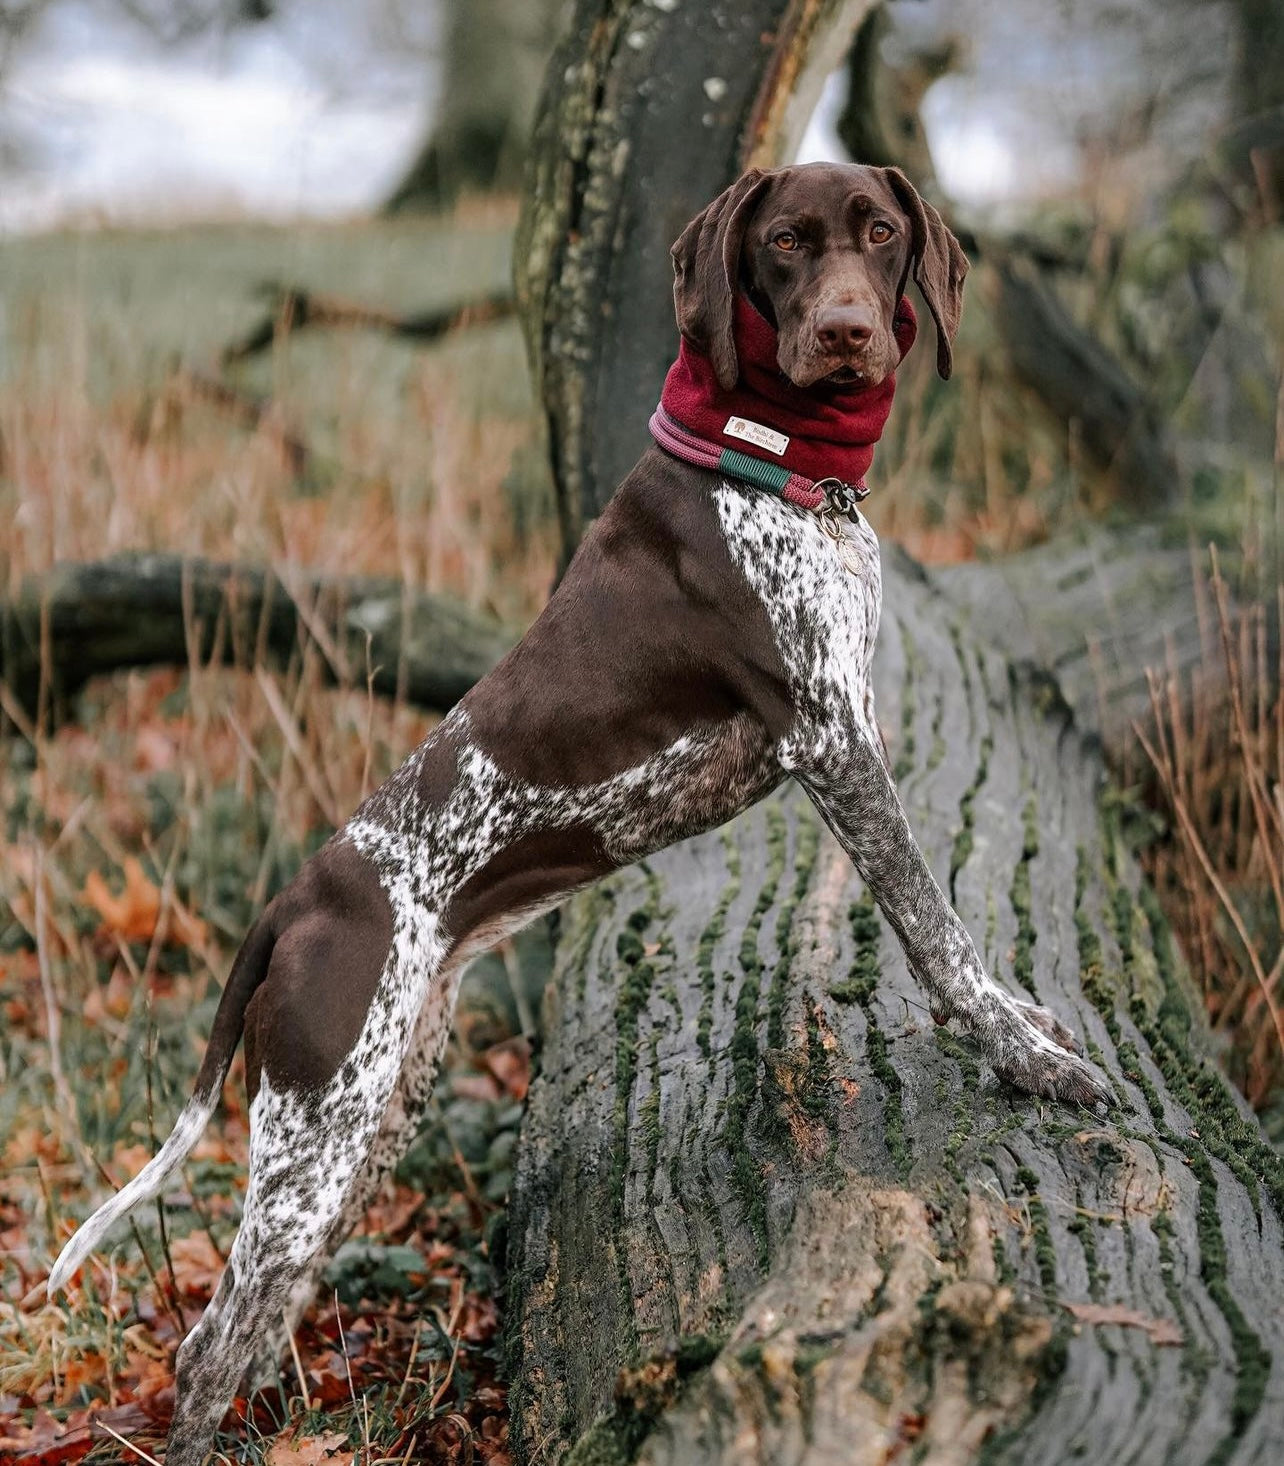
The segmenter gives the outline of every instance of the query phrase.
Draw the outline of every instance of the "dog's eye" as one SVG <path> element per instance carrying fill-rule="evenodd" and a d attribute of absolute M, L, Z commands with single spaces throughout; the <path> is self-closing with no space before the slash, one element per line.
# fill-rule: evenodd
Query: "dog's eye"
<path fill-rule="evenodd" d="M 798 237 L 791 231 L 785 230 L 779 232 L 774 236 L 772 241 L 776 248 L 788 252 L 798 248 Z"/>
<path fill-rule="evenodd" d="M 873 225 L 870 231 L 870 241 L 876 244 L 883 244 L 892 238 L 894 232 L 889 224 L 880 222 Z"/>

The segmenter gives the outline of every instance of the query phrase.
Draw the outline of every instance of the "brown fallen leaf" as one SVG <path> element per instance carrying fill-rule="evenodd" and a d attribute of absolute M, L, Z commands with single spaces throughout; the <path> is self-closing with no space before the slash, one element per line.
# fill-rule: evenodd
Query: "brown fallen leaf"
<path fill-rule="evenodd" d="M 97 1441 L 108 1439 L 111 1430 L 128 1438 L 149 1427 L 150 1421 L 146 1411 L 138 1404 L 128 1403 L 120 1406 L 105 1408 L 98 1406 L 72 1411 L 65 1421 L 59 1421 L 44 1409 L 37 1410 L 30 1427 L 19 1426 L 13 1434 L 0 1436 L 0 1458 L 9 1466 L 62 1466 L 85 1455 Z"/>
<path fill-rule="evenodd" d="M 294 1439 L 283 1437 L 277 1439 L 267 1453 L 267 1466 L 322 1466 L 325 1462 L 332 1466 L 353 1466 L 354 1456 L 348 1444 L 347 1437 L 336 1433 L 326 1433 L 319 1436 Z"/>
<path fill-rule="evenodd" d="M 173 1282 L 182 1297 L 205 1301 L 212 1297 L 224 1270 L 224 1260 L 218 1253 L 207 1232 L 201 1230 L 173 1240 L 170 1249 L 175 1275 Z"/>
<path fill-rule="evenodd" d="M 124 863 L 125 889 L 119 896 L 113 894 L 102 875 L 96 870 L 89 872 L 80 899 L 98 913 L 104 930 L 127 941 L 150 941 L 163 922 L 162 936 L 169 944 L 203 946 L 207 934 L 205 924 L 173 898 L 162 912 L 161 890 L 149 879 L 137 857 L 127 857 Z"/>
<path fill-rule="evenodd" d="M 529 1042 L 523 1037 L 517 1037 L 495 1045 L 482 1056 L 482 1063 L 511 1099 L 518 1101 L 524 1100 L 529 1088 L 531 1060 Z"/>
<path fill-rule="evenodd" d="M 129 1015 L 135 994 L 135 985 L 131 975 L 123 963 L 117 963 L 113 968 L 110 978 L 105 985 L 99 984 L 90 989 L 83 1003 L 82 1014 L 87 1021 L 97 1024 L 108 1018 L 120 1021 Z"/>
<path fill-rule="evenodd" d="M 1068 1303 L 1064 1305 L 1080 1322 L 1092 1325 L 1113 1324 L 1144 1329 L 1155 1346 L 1180 1346 L 1184 1341 L 1184 1335 L 1175 1321 L 1165 1318 L 1155 1318 L 1121 1304 Z"/>

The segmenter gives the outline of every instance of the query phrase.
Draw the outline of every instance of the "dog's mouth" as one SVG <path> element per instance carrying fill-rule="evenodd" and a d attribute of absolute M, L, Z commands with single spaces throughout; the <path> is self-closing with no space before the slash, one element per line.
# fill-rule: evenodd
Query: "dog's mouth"
<path fill-rule="evenodd" d="M 881 353 L 870 352 L 854 360 L 846 360 L 824 372 L 825 362 L 807 364 L 808 368 L 793 377 L 795 384 L 813 391 L 839 393 L 861 388 L 878 386 L 887 375 Z"/>
<path fill-rule="evenodd" d="M 782 351 L 780 365 L 783 372 L 796 387 L 821 394 L 849 392 L 856 389 L 874 387 L 880 384 L 894 367 L 895 357 L 877 340 L 861 352 L 841 356 L 804 352 L 792 362 L 785 361 L 786 352 Z"/>

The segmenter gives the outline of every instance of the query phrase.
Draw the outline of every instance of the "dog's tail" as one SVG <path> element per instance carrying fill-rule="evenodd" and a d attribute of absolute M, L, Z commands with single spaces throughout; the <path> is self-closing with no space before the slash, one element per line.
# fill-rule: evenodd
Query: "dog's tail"
<path fill-rule="evenodd" d="M 269 912 L 264 914 L 250 931 L 232 967 L 215 1016 L 209 1040 L 192 1095 L 161 1148 L 136 1177 L 91 1215 L 65 1244 L 48 1278 L 47 1291 L 52 1300 L 117 1222 L 139 1204 L 158 1196 L 192 1150 L 217 1106 L 223 1084 L 241 1035 L 246 1007 L 266 976 L 276 936 Z"/>

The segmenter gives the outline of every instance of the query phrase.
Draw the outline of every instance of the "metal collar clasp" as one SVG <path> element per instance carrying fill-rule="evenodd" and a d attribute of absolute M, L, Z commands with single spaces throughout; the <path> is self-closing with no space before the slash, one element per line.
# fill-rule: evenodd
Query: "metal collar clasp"
<path fill-rule="evenodd" d="M 842 531 L 838 520 L 843 519 L 855 523 L 857 515 L 857 505 L 869 495 L 869 489 L 862 483 L 854 485 L 833 477 L 816 481 L 814 488 L 824 493 L 825 503 L 819 514 L 824 530 L 835 540 L 841 539 Z"/>

